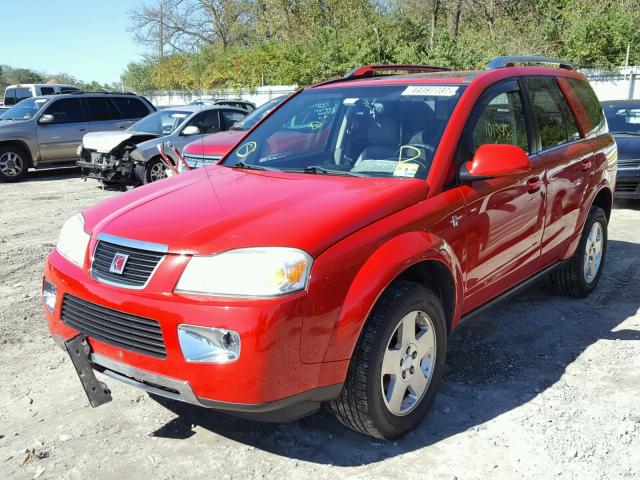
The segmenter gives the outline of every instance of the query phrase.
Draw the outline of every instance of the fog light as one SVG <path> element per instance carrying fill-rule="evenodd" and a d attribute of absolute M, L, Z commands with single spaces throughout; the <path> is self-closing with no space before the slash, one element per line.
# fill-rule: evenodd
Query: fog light
<path fill-rule="evenodd" d="M 43 302 L 46 307 L 48 311 L 53 312 L 56 304 L 57 290 L 55 286 L 45 278 L 43 281 Z"/>
<path fill-rule="evenodd" d="M 230 330 L 189 325 L 178 325 L 178 334 L 180 346 L 184 356 L 188 362 L 209 363 L 225 363 L 234 361 L 238 359 L 240 355 L 240 337 L 238 333 Z"/>

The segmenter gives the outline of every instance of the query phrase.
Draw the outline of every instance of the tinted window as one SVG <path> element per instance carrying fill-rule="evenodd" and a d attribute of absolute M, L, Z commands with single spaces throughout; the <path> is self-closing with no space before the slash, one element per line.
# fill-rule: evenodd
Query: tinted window
<path fill-rule="evenodd" d="M 8 89 L 5 91 L 4 104 L 7 105 L 13 105 L 17 103 L 15 93 L 15 89 Z"/>
<path fill-rule="evenodd" d="M 479 117 L 472 134 L 474 152 L 481 144 L 510 144 L 518 146 L 524 150 L 529 151 L 526 127 L 521 98 L 518 91 L 502 92 L 491 98 Z"/>
<path fill-rule="evenodd" d="M 533 112 L 538 128 L 542 149 L 550 148 L 568 142 L 568 134 L 563 111 L 563 104 L 561 101 L 561 96 L 553 78 L 547 77 L 531 78 L 527 79 L 527 83 Z"/>
<path fill-rule="evenodd" d="M 86 98 L 89 108 L 90 117 L 91 121 L 103 121 L 112 120 L 113 116 L 109 104 L 105 98 L 91 97 Z"/>
<path fill-rule="evenodd" d="M 41 90 L 41 95 L 52 95 L 55 93 L 54 88 L 50 87 L 41 87 L 40 92 Z"/>
<path fill-rule="evenodd" d="M 67 98 L 63 99 L 57 100 L 48 107 L 44 113 L 53 115 L 55 124 L 82 122 L 84 122 L 88 120 L 82 107 L 81 100 L 78 98 Z"/>
<path fill-rule="evenodd" d="M 223 126 L 223 130 L 227 130 L 231 128 L 235 123 L 242 119 L 246 116 L 245 114 L 233 111 L 225 110 L 221 111 Z"/>
<path fill-rule="evenodd" d="M 594 134 L 603 133 L 605 124 L 603 112 L 600 104 L 595 94 L 587 81 L 583 80 L 569 78 L 567 81 L 571 88 L 571 92 L 568 92 L 569 95 L 577 97 L 586 111 L 590 124 L 589 133 Z"/>
<path fill-rule="evenodd" d="M 198 114 L 189 122 L 187 126 L 195 126 L 199 128 L 201 134 L 217 133 L 220 130 L 219 125 L 219 119 L 217 110 L 209 110 Z"/>
<path fill-rule="evenodd" d="M 138 99 L 133 97 L 130 98 L 126 97 L 113 97 L 111 99 L 120 113 L 120 118 L 128 119 L 141 118 L 149 114 L 150 112 L 148 108 Z"/>
<path fill-rule="evenodd" d="M 604 104 L 604 111 L 610 131 L 614 133 L 621 132 L 640 133 L 640 103 L 634 103 L 630 104 Z"/>

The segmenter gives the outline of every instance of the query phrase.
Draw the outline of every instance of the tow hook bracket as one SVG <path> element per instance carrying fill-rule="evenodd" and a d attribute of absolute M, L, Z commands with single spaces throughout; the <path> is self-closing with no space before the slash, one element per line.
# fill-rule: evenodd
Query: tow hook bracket
<path fill-rule="evenodd" d="M 96 377 L 90 362 L 91 348 L 85 335 L 77 335 L 77 336 L 65 341 L 64 344 L 78 375 L 90 403 L 94 408 L 112 401 L 111 392 L 105 383 L 99 381 Z"/>

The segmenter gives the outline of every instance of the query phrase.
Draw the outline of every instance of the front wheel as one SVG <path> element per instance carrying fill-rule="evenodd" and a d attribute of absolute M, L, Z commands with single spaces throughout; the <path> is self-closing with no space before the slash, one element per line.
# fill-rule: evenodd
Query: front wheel
<path fill-rule="evenodd" d="M 27 156 L 23 149 L 13 146 L 0 146 L 0 181 L 5 182 L 14 182 L 21 179 L 27 175 L 29 163 L 28 162 Z"/>
<path fill-rule="evenodd" d="M 604 267 L 608 238 L 608 223 L 606 215 L 600 207 L 592 207 L 585 224 L 578 247 L 573 257 L 551 273 L 551 282 L 555 291 L 564 295 L 580 298 L 585 297 L 593 291 L 598 283 Z"/>
<path fill-rule="evenodd" d="M 167 168 L 164 162 L 159 158 L 155 158 L 146 163 L 144 173 L 143 184 L 147 184 L 163 179 L 167 177 Z"/>
<path fill-rule="evenodd" d="M 374 309 L 364 328 L 353 355 L 345 384 L 340 396 L 331 403 L 331 408 L 341 422 L 350 429 L 376 438 L 387 439 L 398 438 L 416 427 L 423 419 L 434 400 L 443 372 L 446 354 L 446 320 L 440 300 L 430 289 L 412 282 L 398 282 L 390 287 L 383 295 Z"/>

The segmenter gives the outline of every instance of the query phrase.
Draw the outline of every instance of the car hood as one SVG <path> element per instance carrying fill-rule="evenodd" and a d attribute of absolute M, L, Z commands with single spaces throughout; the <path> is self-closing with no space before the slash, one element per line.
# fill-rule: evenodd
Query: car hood
<path fill-rule="evenodd" d="M 185 146 L 183 154 L 198 156 L 223 156 L 242 138 L 246 135 L 247 131 L 231 130 L 229 131 L 219 132 L 214 134 L 208 135 Z"/>
<path fill-rule="evenodd" d="M 86 134 L 83 138 L 83 148 L 90 150 L 94 150 L 100 153 L 108 153 L 123 143 L 130 140 L 136 143 L 152 138 L 156 138 L 159 136 L 155 134 L 126 130 L 128 131 L 112 131 L 94 132 Z"/>
<path fill-rule="evenodd" d="M 242 170 L 219 166 L 212 166 L 169 178 L 116 196 L 84 211 L 85 229 L 95 237 L 101 232 L 131 239 L 168 245 L 169 252 L 193 254 L 212 254 L 236 248 L 256 246 L 284 246 L 300 248 L 315 256 L 346 236 L 374 222 L 424 199 L 428 190 L 425 182 L 417 179 L 382 179 Z"/>
<path fill-rule="evenodd" d="M 640 136 L 620 135 L 614 134 L 618 149 L 618 162 L 623 163 L 627 160 L 640 159 Z"/>

